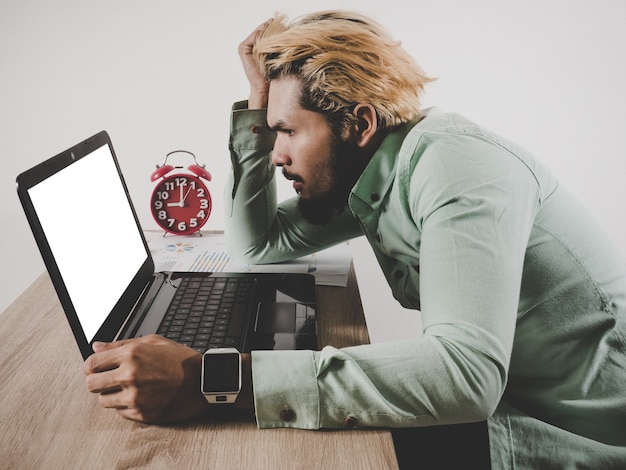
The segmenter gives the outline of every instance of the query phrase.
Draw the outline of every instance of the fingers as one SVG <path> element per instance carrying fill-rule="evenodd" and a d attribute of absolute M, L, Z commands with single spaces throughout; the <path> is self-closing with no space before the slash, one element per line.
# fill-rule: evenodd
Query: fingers
<path fill-rule="evenodd" d="M 128 343 L 129 340 L 124 340 L 110 343 L 94 342 L 92 346 L 94 353 L 86 359 L 83 365 L 83 371 L 86 375 L 98 372 L 110 370 L 119 366 L 119 354 L 116 354 L 122 346 Z"/>
<path fill-rule="evenodd" d="M 132 390 L 127 390 L 121 389 L 117 391 L 109 393 L 101 393 L 98 398 L 99 403 L 103 408 L 116 410 L 119 415 L 127 419 L 145 422 L 151 421 L 147 413 L 143 412 L 134 405 L 135 399 L 132 395 Z"/>
<path fill-rule="evenodd" d="M 90 392 L 99 394 L 98 400 L 102 407 L 113 409 L 126 418 L 139 421 L 160 422 L 183 419 L 194 416 L 204 411 L 207 405 L 206 401 L 200 392 L 199 382 L 201 365 L 201 355 L 196 351 L 157 335 L 152 335 L 144 337 L 108 343 L 93 344 L 95 353 L 86 360 L 83 367 L 86 377 L 87 388 Z"/>
<path fill-rule="evenodd" d="M 248 105 L 249 109 L 259 109 L 267 107 L 269 86 L 262 73 L 253 57 L 253 50 L 259 39 L 265 32 L 268 27 L 274 20 L 273 18 L 266 21 L 260 25 L 239 45 L 238 50 L 242 65 L 250 86 L 250 93 L 248 101 Z"/>
<path fill-rule="evenodd" d="M 88 375 L 94 373 L 106 371 L 119 367 L 122 360 L 132 355 L 138 345 L 142 344 L 168 344 L 172 342 L 158 335 L 149 335 L 142 337 L 116 341 L 110 343 L 98 342 L 94 342 L 92 346 L 94 353 L 86 359 L 83 365 L 83 372 Z"/>
<path fill-rule="evenodd" d="M 87 388 L 91 393 L 101 393 L 100 401 L 106 408 L 120 408 L 120 403 L 128 403 L 129 397 L 127 397 L 129 391 L 136 389 L 140 368 L 138 361 L 140 354 L 139 349 L 142 344 L 148 343 L 169 342 L 158 335 L 106 343 L 94 344 L 95 353 L 86 360 L 83 367 L 84 372 L 87 376 L 86 381 Z"/>
<path fill-rule="evenodd" d="M 121 390 L 122 389 L 121 382 L 118 376 L 117 370 L 91 374 L 86 376 L 86 385 L 89 392 L 94 393 L 109 393 Z"/>
<path fill-rule="evenodd" d="M 253 30 L 244 41 L 241 42 L 239 48 L 240 55 L 248 55 L 252 53 L 253 48 L 260 36 L 262 35 L 273 20 L 273 18 L 266 21 Z"/>
<path fill-rule="evenodd" d="M 115 343 L 111 343 L 106 345 L 108 349 L 103 349 L 89 357 L 85 362 L 83 366 L 83 370 L 86 376 L 86 381 L 87 389 L 93 393 L 105 393 L 120 390 L 127 384 L 132 382 L 133 378 L 127 372 L 129 368 L 124 366 L 133 355 Z"/>
<path fill-rule="evenodd" d="M 157 422 L 159 421 L 150 410 L 142 409 L 137 406 L 137 396 L 132 389 L 124 389 L 111 393 L 101 393 L 98 398 L 99 403 L 103 408 L 116 410 L 119 415 L 127 419 L 142 422 Z"/>
<path fill-rule="evenodd" d="M 99 403 L 102 407 L 110 409 L 125 410 L 129 408 L 129 403 L 133 402 L 129 396 L 130 391 L 123 389 L 119 389 L 114 391 L 101 393 L 98 398 Z"/>

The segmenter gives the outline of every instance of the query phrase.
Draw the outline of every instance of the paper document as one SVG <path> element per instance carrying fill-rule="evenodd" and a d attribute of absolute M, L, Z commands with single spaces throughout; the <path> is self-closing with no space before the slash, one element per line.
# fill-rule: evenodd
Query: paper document
<path fill-rule="evenodd" d="M 346 243 L 286 263 L 266 264 L 259 265 L 242 263 L 231 258 L 226 252 L 225 237 L 223 233 L 202 232 L 202 236 L 197 235 L 181 236 L 164 235 L 162 231 L 144 231 L 155 264 L 155 271 L 221 272 L 259 272 L 294 273 L 312 273 L 316 278 L 316 285 L 346 286 L 352 258 Z"/>

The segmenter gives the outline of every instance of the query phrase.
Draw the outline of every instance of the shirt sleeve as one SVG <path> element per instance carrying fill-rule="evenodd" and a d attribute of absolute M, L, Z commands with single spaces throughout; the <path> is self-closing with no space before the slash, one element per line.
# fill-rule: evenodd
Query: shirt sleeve
<path fill-rule="evenodd" d="M 445 143 L 445 147 L 423 156 L 405 187 L 412 224 L 422 233 L 419 250 L 421 307 L 424 325 L 424 335 L 413 339 L 339 349 L 328 347 L 319 352 L 253 352 L 254 383 L 258 425 L 264 427 L 340 428 L 353 425 L 392 427 L 424 426 L 485 420 L 493 413 L 504 391 L 515 327 L 525 249 L 539 202 L 537 181 L 525 163 L 496 145 L 471 139 Z"/>
<path fill-rule="evenodd" d="M 270 159 L 276 135 L 266 124 L 266 110 L 247 110 L 247 102 L 239 102 L 234 105 L 231 117 L 231 132 L 229 145 L 232 169 L 224 191 L 225 209 L 225 226 L 227 249 L 232 257 L 254 263 L 271 263 L 285 261 L 309 254 L 361 234 L 359 225 L 348 209 L 328 226 L 319 226 L 308 223 L 298 214 L 296 197 L 277 203 L 275 178 L 276 170 Z"/>

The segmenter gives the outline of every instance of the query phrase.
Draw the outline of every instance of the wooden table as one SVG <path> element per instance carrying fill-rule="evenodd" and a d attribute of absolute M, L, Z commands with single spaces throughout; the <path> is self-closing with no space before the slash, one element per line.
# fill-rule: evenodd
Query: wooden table
<path fill-rule="evenodd" d="M 17 469 L 179 468 L 242 469 L 370 469 L 398 468 L 391 435 L 387 430 L 307 431 L 288 429 L 258 430 L 253 420 L 243 418 L 234 421 L 210 422 L 205 418 L 181 425 L 169 426 L 147 425 L 126 420 L 98 405 L 96 396 L 87 392 L 82 368 L 82 360 L 47 273 L 43 273 L 0 317 L 0 468 Z M 369 342 L 354 272 L 350 272 L 348 287 L 318 287 L 320 344 L 342 347 Z"/>

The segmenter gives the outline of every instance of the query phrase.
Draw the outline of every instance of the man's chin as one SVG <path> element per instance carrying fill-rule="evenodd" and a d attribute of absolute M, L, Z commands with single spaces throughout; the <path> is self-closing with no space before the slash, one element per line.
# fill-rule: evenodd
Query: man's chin
<path fill-rule="evenodd" d="M 309 222 L 315 225 L 325 225 L 329 223 L 333 217 L 341 213 L 343 207 L 339 208 L 336 202 L 328 200 L 325 198 L 319 198 L 305 199 L 301 197 L 298 200 L 298 209 L 301 215 Z"/>

